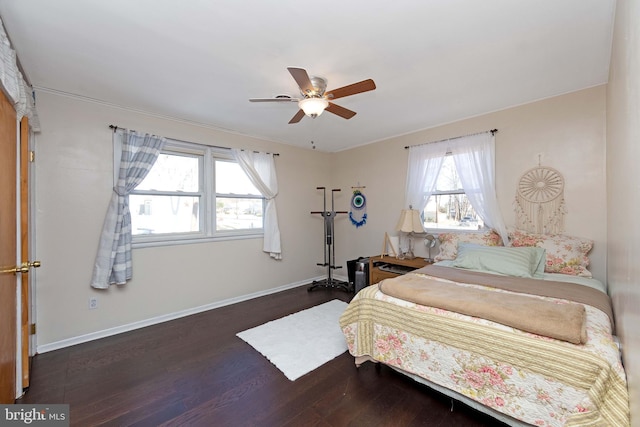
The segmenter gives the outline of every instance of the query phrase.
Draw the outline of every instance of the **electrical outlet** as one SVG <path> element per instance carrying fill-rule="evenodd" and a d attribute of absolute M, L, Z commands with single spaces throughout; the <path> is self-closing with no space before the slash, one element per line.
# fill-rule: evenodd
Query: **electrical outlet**
<path fill-rule="evenodd" d="M 96 309 L 98 306 L 98 301 L 97 297 L 90 297 L 89 302 L 89 309 Z"/>

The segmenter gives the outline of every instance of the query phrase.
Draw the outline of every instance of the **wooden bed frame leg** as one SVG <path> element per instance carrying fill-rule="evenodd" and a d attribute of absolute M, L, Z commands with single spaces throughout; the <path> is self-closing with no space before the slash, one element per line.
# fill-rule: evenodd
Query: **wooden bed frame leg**
<path fill-rule="evenodd" d="M 378 374 L 381 370 L 381 363 L 377 361 L 370 360 L 370 362 L 374 364 L 376 372 L 378 372 Z M 363 364 L 361 363 L 355 363 L 355 366 L 358 371 L 360 367 Z"/>

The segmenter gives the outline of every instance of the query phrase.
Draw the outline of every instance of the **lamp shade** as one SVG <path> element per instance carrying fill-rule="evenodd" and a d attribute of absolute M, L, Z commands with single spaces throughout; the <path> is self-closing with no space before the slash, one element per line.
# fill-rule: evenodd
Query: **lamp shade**
<path fill-rule="evenodd" d="M 420 211 L 413 209 L 403 209 L 396 227 L 396 231 L 399 231 L 409 233 L 423 233 L 424 230 L 420 216 Z"/>
<path fill-rule="evenodd" d="M 329 104 L 327 100 L 323 98 L 306 98 L 298 101 L 299 108 L 302 109 L 307 116 L 314 117 L 321 115 L 324 110 Z"/>

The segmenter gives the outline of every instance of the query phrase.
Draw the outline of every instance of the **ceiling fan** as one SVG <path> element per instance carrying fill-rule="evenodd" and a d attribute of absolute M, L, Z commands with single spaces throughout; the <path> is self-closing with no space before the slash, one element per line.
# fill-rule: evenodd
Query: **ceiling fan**
<path fill-rule="evenodd" d="M 377 89 L 374 81 L 370 79 L 332 90 L 326 92 L 327 80 L 323 78 L 314 76 L 310 77 L 305 69 L 293 67 L 287 68 L 299 87 L 302 98 L 293 98 L 287 95 L 280 95 L 273 98 L 251 98 L 249 102 L 297 102 L 300 109 L 289 122 L 289 124 L 298 123 L 305 115 L 314 118 L 320 115 L 325 110 L 344 118 L 349 119 L 356 115 L 356 112 L 340 106 L 331 102 L 336 99 L 372 90 Z"/>

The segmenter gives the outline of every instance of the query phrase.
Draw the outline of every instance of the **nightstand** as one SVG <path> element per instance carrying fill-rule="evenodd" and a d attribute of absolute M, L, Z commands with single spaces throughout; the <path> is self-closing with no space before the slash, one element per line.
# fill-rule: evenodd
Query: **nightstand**
<path fill-rule="evenodd" d="M 375 284 L 386 278 L 392 278 L 423 267 L 432 263 L 426 261 L 424 258 L 418 257 L 411 259 L 398 259 L 392 256 L 385 255 L 384 257 L 378 256 L 370 257 L 369 262 L 369 271 L 370 285 Z"/>

